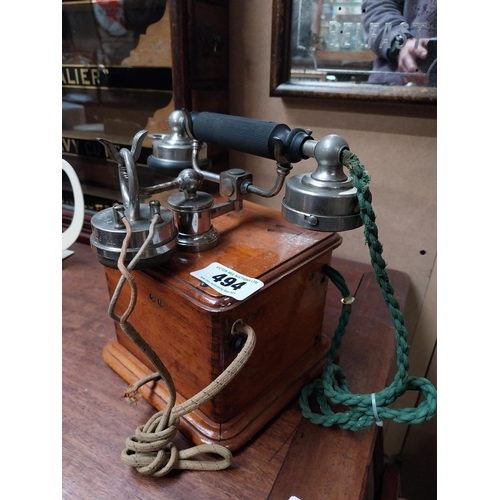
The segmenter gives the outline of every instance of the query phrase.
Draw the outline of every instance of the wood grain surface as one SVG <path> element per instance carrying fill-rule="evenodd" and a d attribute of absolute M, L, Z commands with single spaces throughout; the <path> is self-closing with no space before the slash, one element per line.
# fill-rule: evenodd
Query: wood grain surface
<path fill-rule="evenodd" d="M 234 454 L 233 463 L 229 469 L 217 472 L 177 471 L 161 479 L 143 476 L 119 462 L 125 439 L 157 411 L 144 401 L 129 406 L 121 397 L 126 384 L 102 359 L 103 348 L 115 335 L 114 323 L 107 315 L 109 299 L 104 270 L 86 244 L 74 243 L 74 255 L 63 261 L 63 337 L 62 498 L 70 500 L 146 499 L 258 500 L 270 498 L 288 500 L 292 494 L 303 500 L 364 498 L 368 491 L 368 476 L 377 434 L 375 426 L 356 433 L 313 425 L 302 417 L 297 401 L 293 401 L 270 422 L 248 443 Z M 369 266 L 333 258 L 332 264 L 347 278 L 352 294 L 356 294 L 356 307 L 340 351 L 340 362 L 353 391 L 378 391 L 390 376 L 394 357 L 394 331 Z M 334 330 L 340 309 L 339 295 L 330 287 L 324 321 Z M 408 276 L 392 270 L 389 274 L 399 300 L 404 303 L 409 287 Z M 179 433 L 175 442 L 181 449 L 192 444 Z"/>

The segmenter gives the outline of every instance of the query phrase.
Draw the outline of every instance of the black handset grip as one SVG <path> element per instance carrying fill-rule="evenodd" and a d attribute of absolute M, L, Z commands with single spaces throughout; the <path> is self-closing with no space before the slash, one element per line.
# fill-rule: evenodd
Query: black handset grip
<path fill-rule="evenodd" d="M 275 148 L 274 138 L 277 137 L 283 141 L 284 147 L 283 154 L 290 163 L 295 163 L 307 157 L 302 154 L 302 144 L 307 140 L 312 139 L 304 129 L 296 129 L 292 130 L 286 125 L 241 117 L 208 112 L 191 112 L 193 136 L 199 141 L 229 149 L 275 160 L 274 152 Z"/>

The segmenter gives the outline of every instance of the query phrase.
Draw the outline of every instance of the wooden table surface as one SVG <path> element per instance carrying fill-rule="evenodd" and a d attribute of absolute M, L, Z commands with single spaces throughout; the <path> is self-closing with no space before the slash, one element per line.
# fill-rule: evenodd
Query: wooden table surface
<path fill-rule="evenodd" d="M 88 244 L 76 243 L 70 248 L 76 252 L 62 262 L 63 302 L 63 409 L 62 490 L 64 499 L 75 500 L 141 499 L 210 500 L 288 500 L 293 494 L 302 500 L 341 499 L 362 500 L 370 494 L 368 475 L 379 428 L 373 426 L 354 432 L 318 426 L 303 418 L 296 398 L 245 446 L 233 453 L 233 462 L 229 469 L 217 472 L 201 471 L 175 471 L 163 478 L 146 477 L 122 464 L 120 458 L 125 439 L 133 434 L 136 427 L 145 423 L 156 411 L 144 400 L 132 405 L 125 403 L 121 396 L 126 384 L 103 360 L 102 351 L 106 343 L 116 335 L 113 322 L 107 314 L 109 299 L 103 267 L 98 263 Z M 352 392 L 367 393 L 380 391 L 393 376 L 391 372 L 395 355 L 394 329 L 370 266 L 334 258 L 332 264 L 347 280 L 351 293 L 356 296 L 348 329 L 342 341 L 339 363 L 347 377 Z M 330 285 L 324 324 L 332 334 L 336 327 L 341 306 L 339 293 Z M 402 309 L 409 289 L 409 278 L 404 272 L 388 271 Z M 192 445 L 180 433 L 174 442 L 181 449 Z"/>

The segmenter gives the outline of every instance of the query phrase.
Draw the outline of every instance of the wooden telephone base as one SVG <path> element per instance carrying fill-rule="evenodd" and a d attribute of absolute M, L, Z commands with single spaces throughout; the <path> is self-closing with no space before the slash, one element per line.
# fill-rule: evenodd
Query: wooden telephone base
<path fill-rule="evenodd" d="M 238 353 L 230 347 L 231 327 L 236 320 L 241 319 L 256 331 L 257 343 L 251 357 L 241 372 L 214 398 L 181 419 L 180 431 L 196 444 L 217 443 L 235 451 L 247 442 L 300 392 L 301 388 L 321 372 L 330 343 L 329 339 L 322 331 L 328 281 L 322 270 L 323 264 L 329 264 L 332 251 L 341 244 L 341 237 L 336 233 L 323 233 L 302 229 L 285 221 L 279 212 L 246 201 L 243 210 L 227 214 L 214 219 L 214 225 L 221 235 L 217 248 L 201 253 L 178 252 L 166 264 L 148 270 L 132 272 L 139 290 L 136 306 L 129 320 L 162 360 L 169 371 L 176 387 L 178 404 L 191 397 L 207 386 L 229 365 Z M 130 385 L 155 370 L 151 363 L 116 325 L 116 337 L 105 346 L 103 356 L 108 365 Z M 224 296 L 202 283 L 190 273 L 204 268 L 215 261 L 242 274 L 265 282 L 263 287 L 243 301 Z M 149 383 L 140 389 L 143 398 L 159 411 L 166 406 L 168 395 L 164 382 Z M 109 291 L 112 296 L 120 277 L 120 271 L 105 268 Z M 129 296 L 124 289 L 117 303 L 116 312 L 120 315 L 128 305 Z"/>

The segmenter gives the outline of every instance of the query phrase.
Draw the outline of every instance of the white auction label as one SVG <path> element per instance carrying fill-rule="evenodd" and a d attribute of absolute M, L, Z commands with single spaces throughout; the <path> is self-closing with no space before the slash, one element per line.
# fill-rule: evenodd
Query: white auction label
<path fill-rule="evenodd" d="M 205 268 L 191 273 L 190 274 L 220 293 L 227 296 L 233 297 L 238 300 L 243 300 L 255 292 L 265 284 L 257 279 L 246 276 L 215 262 Z"/>

